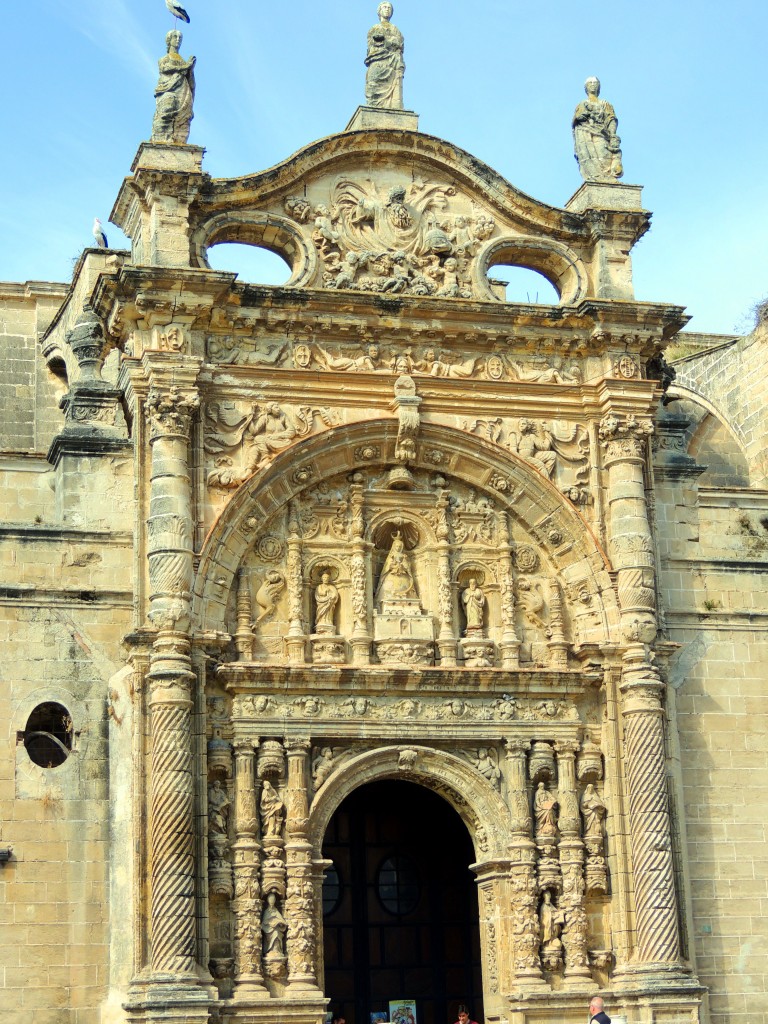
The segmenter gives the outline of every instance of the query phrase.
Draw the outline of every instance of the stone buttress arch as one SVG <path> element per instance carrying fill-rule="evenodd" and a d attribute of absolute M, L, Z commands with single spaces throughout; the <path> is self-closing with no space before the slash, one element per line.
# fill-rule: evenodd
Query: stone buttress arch
<path fill-rule="evenodd" d="M 363 785 L 385 779 L 412 782 L 438 793 L 453 807 L 469 832 L 477 861 L 506 858 L 511 837 L 508 829 L 509 811 L 500 794 L 469 763 L 446 751 L 414 744 L 401 743 L 364 752 L 347 760 L 329 776 L 310 807 L 308 839 L 312 846 L 314 859 L 321 859 L 323 841 L 330 819 L 346 797 Z"/>
<path fill-rule="evenodd" d="M 605 643 L 618 633 L 618 608 L 608 559 L 586 521 L 547 477 L 517 456 L 484 439 L 447 426 L 423 422 L 412 467 L 455 478 L 488 495 L 526 528 L 549 558 L 566 588 L 586 589 L 600 627 L 594 640 Z M 226 605 L 242 560 L 262 524 L 308 487 L 324 479 L 362 469 L 394 465 L 399 422 L 394 417 L 332 428 L 286 448 L 239 487 L 209 530 L 202 549 L 193 591 L 193 622 L 198 630 L 226 632 Z M 373 451 L 376 457 L 363 458 Z"/>

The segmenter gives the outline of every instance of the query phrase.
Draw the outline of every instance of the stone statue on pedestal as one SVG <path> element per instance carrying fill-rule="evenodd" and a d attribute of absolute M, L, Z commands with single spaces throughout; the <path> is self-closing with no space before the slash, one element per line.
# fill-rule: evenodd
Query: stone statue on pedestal
<path fill-rule="evenodd" d="M 188 62 L 180 56 L 179 51 L 183 35 L 177 30 L 171 30 L 166 37 L 167 54 L 159 62 L 159 79 L 155 90 L 156 108 L 152 129 L 152 141 L 186 144 L 188 140 L 191 121 L 193 117 L 193 106 L 195 90 L 194 69 L 196 58 L 192 56 Z"/>
<path fill-rule="evenodd" d="M 387 1 L 378 6 L 379 23 L 368 32 L 368 47 L 365 63 L 367 67 L 366 80 L 366 105 L 370 107 L 403 110 L 403 79 L 405 68 L 403 57 L 404 41 L 402 34 L 390 21 L 393 14 L 393 5 Z"/>
<path fill-rule="evenodd" d="M 339 600 L 339 592 L 332 582 L 329 572 L 322 572 L 321 581 L 315 589 L 316 616 L 315 621 L 315 629 L 318 634 L 335 634 L 334 613 Z"/>
<path fill-rule="evenodd" d="M 586 100 L 577 105 L 572 122 L 575 154 L 581 174 L 585 181 L 606 182 L 614 181 L 623 176 L 622 156 L 620 147 L 621 141 L 617 133 L 617 119 L 612 104 L 599 98 L 601 82 L 595 77 L 590 77 L 585 81 Z"/>

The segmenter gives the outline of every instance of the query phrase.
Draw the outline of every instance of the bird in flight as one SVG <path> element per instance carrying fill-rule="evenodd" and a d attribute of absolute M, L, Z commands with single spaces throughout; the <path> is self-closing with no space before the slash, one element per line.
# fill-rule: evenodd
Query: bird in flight
<path fill-rule="evenodd" d="M 174 0 L 165 0 L 167 9 L 173 14 L 174 18 L 179 19 L 188 24 L 190 23 L 190 17 L 184 8 Z"/>
<path fill-rule="evenodd" d="M 96 217 L 93 224 L 92 233 L 98 247 L 101 248 L 108 248 L 108 244 L 106 235 L 102 227 L 102 225 L 98 217 Z"/>

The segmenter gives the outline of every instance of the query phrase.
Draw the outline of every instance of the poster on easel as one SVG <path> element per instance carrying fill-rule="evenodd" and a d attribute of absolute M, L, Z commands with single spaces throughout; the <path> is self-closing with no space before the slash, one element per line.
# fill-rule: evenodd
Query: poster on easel
<path fill-rule="evenodd" d="M 390 1024 L 417 1024 L 417 1019 L 416 1000 L 402 999 L 389 1002 L 389 1015 Z"/>

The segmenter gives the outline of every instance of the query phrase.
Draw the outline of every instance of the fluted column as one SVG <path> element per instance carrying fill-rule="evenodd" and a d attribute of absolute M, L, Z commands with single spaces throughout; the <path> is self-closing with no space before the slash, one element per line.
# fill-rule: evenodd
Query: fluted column
<path fill-rule="evenodd" d="M 255 754 L 253 741 L 237 740 L 235 744 L 235 840 L 232 847 L 234 864 L 235 896 L 233 907 L 235 918 L 235 997 L 239 1000 L 268 997 L 268 993 L 263 980 L 261 961 L 261 892 L 260 879 L 261 845 L 259 840 L 258 787 L 255 769 Z"/>
<path fill-rule="evenodd" d="M 314 870 L 311 857 L 312 849 L 307 837 L 308 815 L 308 757 L 311 744 L 309 739 L 286 740 L 286 751 L 288 759 L 288 778 L 286 832 L 286 852 L 287 886 L 285 913 L 288 924 L 288 992 L 317 991 L 315 970 L 317 933 L 314 911 L 315 905 L 313 885 Z"/>
<path fill-rule="evenodd" d="M 652 663 L 648 646 L 655 639 L 656 631 L 653 547 L 645 497 L 644 472 L 647 439 L 652 429 L 651 424 L 609 415 L 600 424 L 604 466 L 608 472 L 609 538 L 611 555 L 617 574 L 624 650 L 621 687 L 624 728 L 624 767 L 629 795 L 629 817 L 636 915 L 636 965 L 677 965 L 680 960 L 680 933 L 673 864 L 664 729 L 663 686 Z"/>
<path fill-rule="evenodd" d="M 158 630 L 151 657 L 149 674 L 152 739 L 150 806 L 151 920 L 151 967 L 154 975 L 196 977 L 195 862 L 193 760 L 191 725 L 193 676 L 188 635 L 192 584 L 191 503 L 188 451 L 192 414 L 198 403 L 194 390 L 154 386 L 150 392 L 146 404 L 151 426 L 150 442 L 152 452 L 148 544 L 150 595 L 149 619 Z"/>
<path fill-rule="evenodd" d="M 545 988 L 539 960 L 539 922 L 537 910 L 538 896 L 536 877 L 536 847 L 532 837 L 532 824 L 527 787 L 526 755 L 530 747 L 529 742 L 516 738 L 506 740 L 507 773 L 512 840 L 510 844 L 510 886 L 513 903 L 512 910 L 515 976 L 518 985 L 528 988 Z"/>
<path fill-rule="evenodd" d="M 564 914 L 564 924 L 562 939 L 565 955 L 565 976 L 567 987 L 580 986 L 580 980 L 584 979 L 591 984 L 591 975 L 588 967 L 587 948 L 587 919 L 585 906 L 584 845 L 581 838 L 581 822 L 578 801 L 575 767 L 575 756 L 579 745 L 574 741 L 560 740 L 556 745 L 558 772 L 558 793 L 560 805 L 559 827 L 560 833 L 559 850 L 563 883 L 563 890 L 559 905 Z"/>

